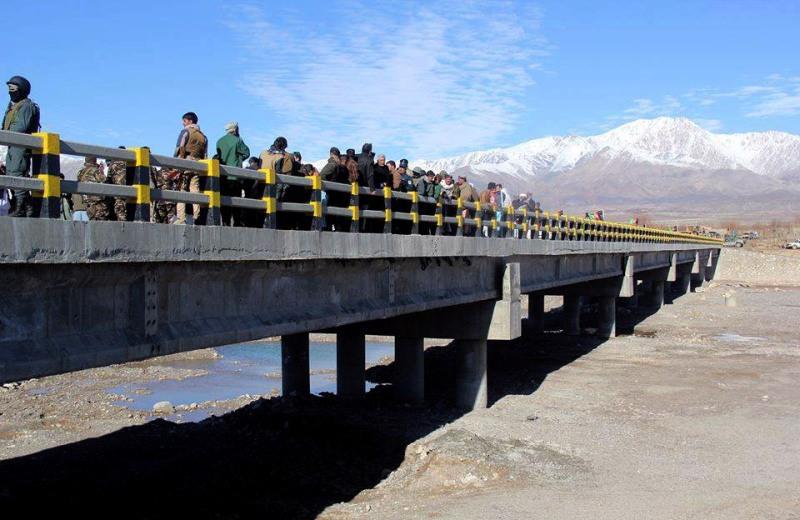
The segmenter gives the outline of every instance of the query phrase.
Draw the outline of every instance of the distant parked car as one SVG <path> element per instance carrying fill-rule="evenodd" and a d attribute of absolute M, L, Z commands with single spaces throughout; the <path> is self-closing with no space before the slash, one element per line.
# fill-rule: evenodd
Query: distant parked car
<path fill-rule="evenodd" d="M 798 239 L 793 241 L 785 243 L 782 247 L 786 249 L 800 249 L 800 239 Z"/>

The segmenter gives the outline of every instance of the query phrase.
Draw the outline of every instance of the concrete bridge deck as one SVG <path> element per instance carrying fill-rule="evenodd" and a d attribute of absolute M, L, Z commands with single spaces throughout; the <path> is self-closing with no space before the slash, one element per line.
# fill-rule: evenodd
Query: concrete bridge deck
<path fill-rule="evenodd" d="M 422 341 L 424 337 L 455 338 L 464 350 L 461 385 L 466 385 L 460 404 L 466 407 L 485 405 L 485 339 L 513 339 L 523 333 L 520 294 L 530 294 L 529 324 L 541 322 L 544 294 L 564 294 L 565 331 L 579 334 L 581 297 L 593 297 L 600 305 L 604 323 L 597 334 L 613 337 L 617 297 L 634 298 L 641 292 L 647 305 L 660 306 L 666 281 L 682 292 L 712 276 L 719 249 L 708 244 L 572 241 L 267 230 L 242 228 L 162 225 L 132 222 L 68 222 L 51 219 L 0 219 L 0 282 L 8 295 L 0 313 L 0 383 L 279 335 L 284 338 L 284 393 L 308 392 L 308 332 L 327 330 L 339 333 L 340 393 L 363 394 L 363 334 L 376 333 L 396 336 L 397 364 L 403 374 L 400 396 L 413 401 L 421 401 Z"/>

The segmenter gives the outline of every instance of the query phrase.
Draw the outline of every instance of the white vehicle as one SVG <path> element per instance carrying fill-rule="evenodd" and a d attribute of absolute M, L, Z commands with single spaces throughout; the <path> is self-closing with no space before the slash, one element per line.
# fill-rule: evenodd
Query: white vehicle
<path fill-rule="evenodd" d="M 786 249 L 800 249 L 800 239 L 798 239 L 791 242 L 789 242 L 785 243 L 782 247 Z"/>

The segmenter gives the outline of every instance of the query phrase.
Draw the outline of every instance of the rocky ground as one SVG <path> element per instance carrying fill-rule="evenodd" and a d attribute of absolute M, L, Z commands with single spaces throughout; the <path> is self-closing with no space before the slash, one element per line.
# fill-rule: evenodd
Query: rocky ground
<path fill-rule="evenodd" d="M 258 515 L 285 518 L 795 518 L 800 510 L 800 339 L 796 325 L 800 300 L 800 257 L 770 258 L 757 252 L 725 250 L 715 283 L 675 301 L 656 314 L 619 308 L 619 337 L 602 343 L 588 336 L 571 338 L 558 334 L 558 308 L 550 311 L 547 334 L 515 341 L 489 343 L 490 409 L 463 415 L 449 406 L 454 357 L 449 346 L 432 346 L 426 350 L 427 406 L 418 408 L 394 404 L 385 385 L 375 388 L 363 403 L 344 402 L 330 396 L 295 399 L 253 397 L 219 405 L 220 416 L 197 423 L 179 424 L 122 408 L 103 390 L 125 380 L 197 376 L 160 362 L 139 363 L 40 379 L 0 393 L 0 507 L 5 511 L 57 503 L 62 510 L 93 511 L 106 506 L 127 516 L 150 518 L 180 516 L 247 518 Z M 393 366 L 371 367 L 370 378 L 377 382 L 391 382 Z M 584 322 L 592 327 L 592 308 L 587 309 Z"/>

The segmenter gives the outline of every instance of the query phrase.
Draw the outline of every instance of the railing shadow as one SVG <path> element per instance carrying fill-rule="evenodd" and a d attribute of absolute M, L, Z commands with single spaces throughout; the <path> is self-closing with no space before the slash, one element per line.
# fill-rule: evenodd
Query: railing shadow
<path fill-rule="evenodd" d="M 360 492 L 373 487 L 402 463 L 407 445 L 463 415 L 451 406 L 455 360 L 453 348 L 446 346 L 426 349 L 426 406 L 417 408 L 394 403 L 390 385 L 378 385 L 359 403 L 328 395 L 299 399 L 282 398 L 262 399 L 225 415 L 190 424 L 177 424 L 160 420 L 26 456 L 0 462 L 0 509 L 10 514 L 15 511 L 30 513 L 43 506 L 54 506 L 64 513 L 70 511 L 140 518 L 188 517 L 203 518 L 246 518 L 266 515 L 273 518 L 313 518 L 329 505 L 350 500 Z M 488 353 L 490 405 L 509 394 L 533 394 L 551 373 L 592 351 L 605 340 L 590 336 L 570 337 L 558 333 L 560 308 L 547 312 L 545 333 L 507 342 L 490 342 Z M 370 368 L 367 378 L 377 382 L 392 381 L 393 365 Z M 649 315 L 645 310 L 619 315 L 623 330 L 632 328 Z M 583 317 L 588 328 L 592 325 L 592 313 L 589 307 Z"/>

